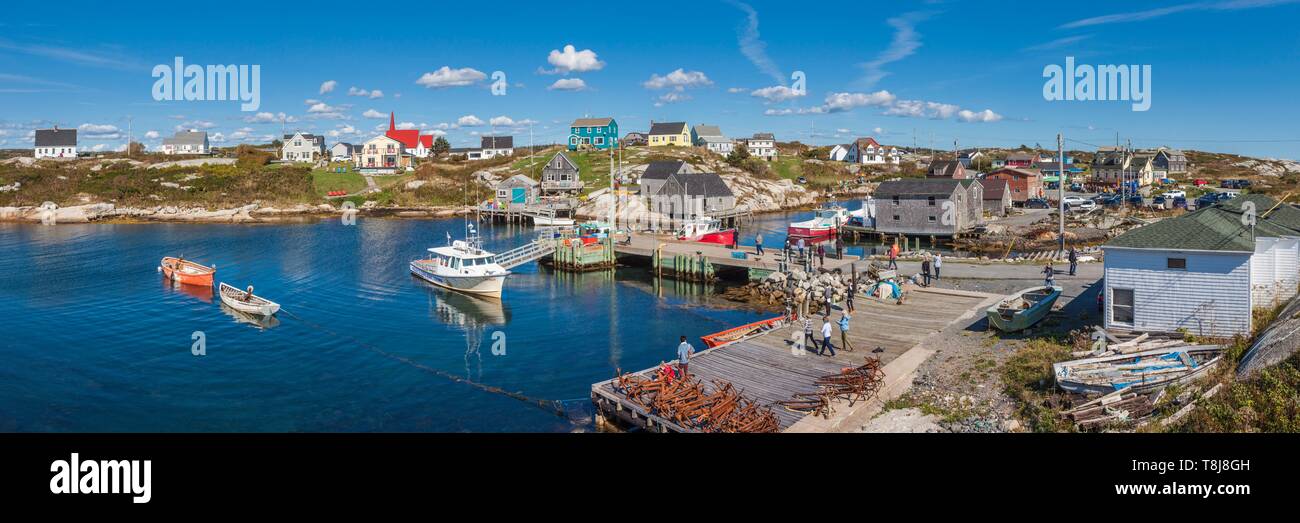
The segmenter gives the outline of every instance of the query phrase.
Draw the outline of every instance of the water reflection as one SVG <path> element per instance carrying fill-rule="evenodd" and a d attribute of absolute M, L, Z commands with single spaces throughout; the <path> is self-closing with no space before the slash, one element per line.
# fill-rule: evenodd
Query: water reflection
<path fill-rule="evenodd" d="M 263 316 L 255 315 L 239 311 L 229 306 L 224 303 L 220 303 L 220 307 L 223 313 L 232 318 L 236 323 L 249 325 L 263 331 L 274 328 L 280 325 L 280 320 L 274 316 Z"/>
<path fill-rule="evenodd" d="M 429 294 L 430 315 L 442 323 L 459 328 L 464 332 L 465 344 L 464 360 L 466 377 L 479 382 L 482 378 L 483 358 L 480 349 L 485 334 L 491 327 L 504 327 L 509 323 L 510 315 L 509 309 L 500 299 L 472 296 L 445 290 L 422 281 L 419 283 L 426 288 Z"/>
<path fill-rule="evenodd" d="M 211 286 L 197 285 L 187 285 L 172 281 L 165 277 L 160 277 L 165 291 L 172 292 L 177 292 L 207 303 L 213 303 L 214 291 Z"/>

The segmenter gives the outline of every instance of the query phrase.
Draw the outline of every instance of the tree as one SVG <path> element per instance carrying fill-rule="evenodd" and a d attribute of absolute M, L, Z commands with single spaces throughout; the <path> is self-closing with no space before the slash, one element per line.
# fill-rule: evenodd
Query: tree
<path fill-rule="evenodd" d="M 133 156 L 143 154 L 145 150 L 145 146 L 141 143 L 136 141 L 131 141 L 128 146 L 127 154 Z"/>
<path fill-rule="evenodd" d="M 740 167 L 751 156 L 746 145 L 743 143 L 738 143 L 728 155 L 725 161 L 730 165 L 734 167 Z"/>
<path fill-rule="evenodd" d="M 432 153 L 436 156 L 440 156 L 446 153 L 450 150 L 450 145 L 448 140 L 443 136 L 438 136 L 435 140 L 431 149 Z"/>

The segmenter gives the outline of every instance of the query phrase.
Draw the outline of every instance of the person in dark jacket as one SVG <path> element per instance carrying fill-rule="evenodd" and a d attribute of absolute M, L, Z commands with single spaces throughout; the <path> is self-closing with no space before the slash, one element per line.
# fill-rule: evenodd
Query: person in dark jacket
<path fill-rule="evenodd" d="M 927 287 L 931 285 L 931 263 L 930 258 L 927 256 L 922 258 L 921 267 L 922 274 L 923 280 L 923 285 Z"/>
<path fill-rule="evenodd" d="M 1069 251 L 1068 255 L 1069 267 L 1069 276 L 1075 276 L 1076 272 L 1078 258 L 1076 249 L 1072 246 Z"/>

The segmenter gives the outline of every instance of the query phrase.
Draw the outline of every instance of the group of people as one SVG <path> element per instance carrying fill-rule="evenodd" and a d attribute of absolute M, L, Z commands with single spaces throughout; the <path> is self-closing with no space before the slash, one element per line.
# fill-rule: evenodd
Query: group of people
<path fill-rule="evenodd" d="M 927 253 L 922 257 L 921 266 L 921 274 L 924 286 L 929 287 L 933 280 L 937 280 L 941 279 L 941 271 L 943 259 L 940 253 L 931 254 Z"/>

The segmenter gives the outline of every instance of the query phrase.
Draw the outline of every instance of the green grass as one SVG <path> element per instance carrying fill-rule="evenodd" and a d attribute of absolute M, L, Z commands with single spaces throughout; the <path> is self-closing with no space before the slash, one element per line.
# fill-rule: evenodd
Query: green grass
<path fill-rule="evenodd" d="M 332 165 L 325 169 L 316 169 L 311 172 L 313 188 L 317 194 L 323 197 L 330 191 L 341 190 L 351 193 L 363 190 L 367 185 L 363 176 L 349 168 L 343 173 L 334 172 L 337 166 Z"/>
<path fill-rule="evenodd" d="M 1052 405 L 1054 381 L 1053 363 L 1070 359 L 1071 347 L 1051 339 L 1041 338 L 1030 340 L 1021 347 L 1003 364 L 1000 370 L 1005 392 L 1018 403 L 1019 414 L 1035 432 L 1058 432 L 1071 430 L 1072 425 L 1058 417 L 1059 410 Z"/>

